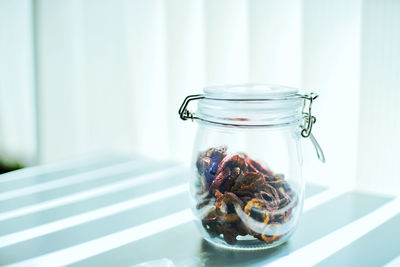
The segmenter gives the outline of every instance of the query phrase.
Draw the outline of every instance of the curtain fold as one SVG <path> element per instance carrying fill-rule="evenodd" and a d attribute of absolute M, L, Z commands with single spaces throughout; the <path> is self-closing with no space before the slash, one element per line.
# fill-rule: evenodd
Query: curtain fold
<path fill-rule="evenodd" d="M 26 164 L 32 164 L 37 163 L 35 159 L 37 155 L 36 115 L 35 102 L 35 91 L 33 33 L 32 20 L 33 22 L 33 6 L 31 0 L 22 0 L 18 1 L 8 0 L 0 1 L 0 160 L 15 160 L 22 161 Z"/>

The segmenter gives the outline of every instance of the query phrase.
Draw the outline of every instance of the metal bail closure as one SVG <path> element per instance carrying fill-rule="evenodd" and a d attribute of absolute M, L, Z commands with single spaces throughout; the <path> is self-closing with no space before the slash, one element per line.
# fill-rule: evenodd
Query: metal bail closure
<path fill-rule="evenodd" d="M 302 95 L 302 98 L 304 98 L 302 113 L 304 119 L 304 123 L 305 124 L 301 125 L 302 130 L 301 133 L 302 137 L 306 138 L 310 137 L 310 139 L 313 144 L 317 154 L 318 159 L 320 159 L 324 164 L 325 162 L 325 157 L 322 149 L 316 139 L 311 132 L 313 124 L 315 124 L 316 120 L 316 119 L 312 114 L 312 104 L 314 100 L 318 97 L 318 94 L 312 92 L 312 93 L 304 95 Z M 308 113 L 306 110 L 307 102 L 308 100 Z"/>
<path fill-rule="evenodd" d="M 190 119 L 193 121 L 194 119 L 198 119 L 200 118 L 196 117 L 194 113 L 189 111 L 187 108 L 190 101 L 195 100 L 202 99 L 205 97 L 201 94 L 196 94 L 198 95 L 190 95 L 185 98 L 181 106 L 178 111 L 181 119 L 184 120 Z"/>

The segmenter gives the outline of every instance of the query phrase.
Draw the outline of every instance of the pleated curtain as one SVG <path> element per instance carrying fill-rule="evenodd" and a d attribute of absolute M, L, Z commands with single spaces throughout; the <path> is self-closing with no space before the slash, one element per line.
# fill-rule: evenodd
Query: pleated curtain
<path fill-rule="evenodd" d="M 184 97 L 189 94 L 199 93 L 207 85 L 267 82 L 298 87 L 305 91 L 317 91 L 321 95 L 314 107 L 318 122 L 312 130 L 326 153 L 327 162 L 324 166 L 317 159 L 311 142 L 303 139 L 304 173 L 308 181 L 329 186 L 354 187 L 388 193 L 398 193 L 400 170 L 398 162 L 400 123 L 400 2 L 395 0 L 302 0 L 113 0 L 1 0 L 0 6 L 0 149 L 6 155 L 23 160 L 29 164 L 46 163 L 98 151 L 113 151 L 162 160 L 170 160 L 188 163 L 197 124 L 179 121 L 177 111 Z"/>

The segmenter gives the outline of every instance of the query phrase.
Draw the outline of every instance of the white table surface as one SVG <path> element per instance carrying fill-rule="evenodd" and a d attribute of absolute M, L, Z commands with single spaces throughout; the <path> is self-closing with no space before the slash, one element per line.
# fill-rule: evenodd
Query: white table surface
<path fill-rule="evenodd" d="M 214 247 L 202 239 L 196 229 L 189 208 L 190 203 L 186 183 L 190 172 L 184 167 L 179 165 L 113 155 L 98 155 L 49 165 L 34 167 L 0 175 L 0 265 L 39 266 L 73 265 L 82 266 L 130 266 L 147 262 L 149 266 L 308 266 L 312 265 L 327 266 L 398 266 L 400 262 L 400 201 L 394 197 L 324 188 L 319 186 L 307 185 L 305 207 L 298 229 L 286 244 L 273 249 L 250 252 L 226 250 Z"/>

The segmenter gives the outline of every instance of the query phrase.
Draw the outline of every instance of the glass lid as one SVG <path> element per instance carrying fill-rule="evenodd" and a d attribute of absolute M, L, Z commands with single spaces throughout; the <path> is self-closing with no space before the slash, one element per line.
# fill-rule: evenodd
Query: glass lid
<path fill-rule="evenodd" d="M 198 103 L 198 108 L 196 113 L 200 121 L 210 123 L 215 123 L 223 125 L 250 126 L 265 126 L 295 124 L 298 125 L 301 118 L 300 110 L 302 103 L 301 95 L 299 93 L 299 89 L 285 86 L 268 84 L 243 84 L 241 85 L 229 85 L 208 87 L 204 89 L 204 93 Z"/>
<path fill-rule="evenodd" d="M 216 86 L 208 87 L 203 89 L 205 98 L 213 99 L 236 100 L 254 100 L 277 99 L 282 99 L 294 97 L 298 96 L 299 89 L 295 88 L 286 86 L 271 84 L 243 84 L 241 85 L 234 85 Z"/>

